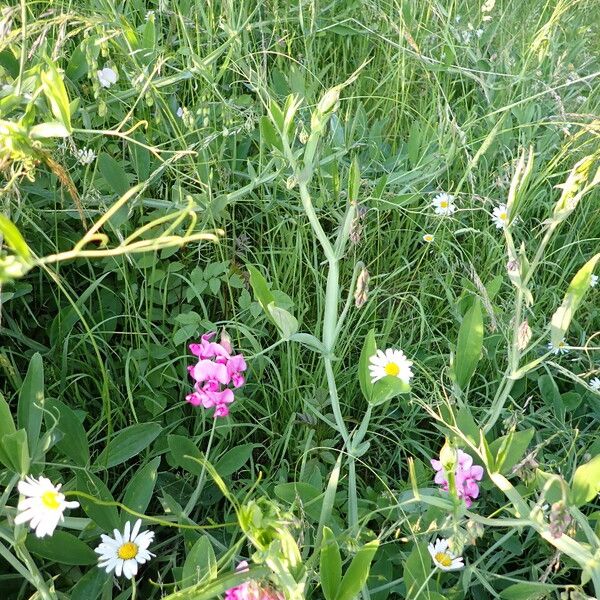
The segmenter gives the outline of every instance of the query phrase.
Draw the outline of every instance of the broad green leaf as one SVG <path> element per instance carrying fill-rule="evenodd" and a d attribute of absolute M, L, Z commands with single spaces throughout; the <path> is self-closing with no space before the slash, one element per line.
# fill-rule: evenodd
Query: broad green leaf
<path fill-rule="evenodd" d="M 578 467 L 575 472 L 571 489 L 571 502 L 577 506 L 580 506 L 589 502 L 600 493 L 600 453 L 588 462 Z"/>
<path fill-rule="evenodd" d="M 559 419 L 564 419 L 565 413 L 565 409 L 559 389 L 552 375 L 548 374 L 544 374 L 538 378 L 537 382 L 540 393 L 546 405 L 552 405 L 556 414 Z"/>
<path fill-rule="evenodd" d="M 57 444 L 57 448 L 62 452 L 78 466 L 85 467 L 89 460 L 89 442 L 84 428 L 79 419 L 71 408 L 65 404 L 57 400 L 49 400 L 47 406 L 51 409 L 55 408 L 59 413 L 59 417 L 57 429 L 63 433 L 63 437 Z"/>
<path fill-rule="evenodd" d="M 404 565 L 404 579 L 406 590 L 406 600 L 429 600 L 429 591 L 426 583 L 432 568 L 431 561 L 431 557 L 425 543 L 416 543 L 412 551 L 408 557 Z"/>
<path fill-rule="evenodd" d="M 268 307 L 271 303 L 275 304 L 275 299 L 263 275 L 256 268 L 251 265 L 247 265 L 247 268 L 250 274 L 250 282 L 256 298 L 267 315 L 268 313 Z"/>
<path fill-rule="evenodd" d="M 223 477 L 227 477 L 239 471 L 248 461 L 251 458 L 253 449 L 260 445 L 256 444 L 244 444 L 230 449 L 221 457 L 217 460 L 214 466 L 218 473 Z"/>
<path fill-rule="evenodd" d="M 282 142 L 280 136 L 277 132 L 269 118 L 265 116 L 261 116 L 259 120 L 260 128 L 261 138 L 266 142 L 267 146 L 275 147 L 281 151 L 283 151 L 283 147 Z"/>
<path fill-rule="evenodd" d="M 65 531 L 59 529 L 54 532 L 52 536 L 40 539 L 32 535 L 28 535 L 25 545 L 29 551 L 38 556 L 50 560 L 66 565 L 87 566 L 96 564 L 98 556 L 89 546 L 73 535 Z"/>
<path fill-rule="evenodd" d="M 84 44 L 82 43 L 73 50 L 69 59 L 66 69 L 66 76 L 74 83 L 88 73 L 88 67 L 85 53 Z"/>
<path fill-rule="evenodd" d="M 127 176 L 120 162 L 105 153 L 100 153 L 97 160 L 97 164 L 101 174 L 108 184 L 117 195 L 122 196 L 129 190 L 130 186 Z"/>
<path fill-rule="evenodd" d="M 278 307 L 272 302 L 268 307 L 268 313 L 271 317 L 272 320 L 279 330 L 283 339 L 288 340 L 298 331 L 298 320 L 286 310 Z"/>
<path fill-rule="evenodd" d="M 561 305 L 554 314 L 551 321 L 551 340 L 553 345 L 556 346 L 564 340 L 566 334 L 573 316 L 590 286 L 593 271 L 600 257 L 600 253 L 598 253 L 583 266 L 572 279 Z"/>
<path fill-rule="evenodd" d="M 0 440 L 2 439 L 3 435 L 15 433 L 16 429 L 12 415 L 10 407 L 2 394 L 0 392 Z"/>
<path fill-rule="evenodd" d="M 360 184 L 360 169 L 357 158 L 355 156 L 351 163 L 348 179 L 348 200 L 351 202 L 357 202 L 359 198 Z"/>
<path fill-rule="evenodd" d="M 511 585 L 500 592 L 500 598 L 503 600 L 540 600 L 548 595 L 553 591 L 557 589 L 557 587 L 552 585 L 534 582 L 522 582 Z"/>
<path fill-rule="evenodd" d="M 522 459 L 535 433 L 535 429 L 531 428 L 522 431 L 512 432 L 505 436 L 499 438 L 490 444 L 490 451 L 495 458 L 495 471 L 503 473 L 509 473 L 512 468 Z"/>
<path fill-rule="evenodd" d="M 44 370 L 42 358 L 40 354 L 36 352 L 31 359 L 19 395 L 17 411 L 18 428 L 24 428 L 27 432 L 30 456 L 34 456 L 39 439 L 43 414 L 44 400 Z"/>
<path fill-rule="evenodd" d="M 323 527 L 323 539 L 320 554 L 320 567 L 319 576 L 323 593 L 325 600 L 334 600 L 337 596 L 340 586 L 342 575 L 342 566 L 340 552 L 335 536 L 329 527 Z"/>
<path fill-rule="evenodd" d="M 157 472 L 160 461 L 160 457 L 156 457 L 138 470 L 128 483 L 125 492 L 122 503 L 132 510 L 144 514 L 152 498 L 157 479 Z M 122 512 L 122 522 L 131 519 L 131 515 L 125 511 Z"/>
<path fill-rule="evenodd" d="M 27 433 L 23 428 L 16 431 L 3 435 L 0 439 L 0 460 L 7 468 L 24 477 L 29 473 L 30 463 L 30 456 L 28 450 L 28 444 Z"/>
<path fill-rule="evenodd" d="M 368 577 L 371 563 L 379 546 L 379 540 L 373 540 L 362 546 L 352 560 L 343 577 L 335 600 L 353 600 L 359 593 L 365 584 Z"/>
<path fill-rule="evenodd" d="M 97 504 L 92 500 L 80 496 L 77 499 L 80 503 L 83 510 L 98 526 L 106 531 L 111 531 L 120 526 L 118 511 L 116 506 L 109 506 Z M 103 481 L 93 474 L 79 470 L 76 478 L 79 491 L 83 492 L 91 496 L 95 499 L 106 502 L 114 502 L 113 496 Z"/>
<path fill-rule="evenodd" d="M 480 301 L 477 297 L 464 317 L 460 327 L 458 338 L 454 370 L 457 384 L 463 390 L 470 380 L 474 373 L 478 362 L 480 358 L 483 344 L 483 320 Z"/>
<path fill-rule="evenodd" d="M 195 444 L 187 437 L 179 435 L 168 435 L 168 445 L 171 452 L 170 456 L 176 467 L 180 467 L 195 475 L 199 476 L 202 472 L 202 466 L 199 462 L 184 457 L 189 456 L 200 459 L 202 454 Z"/>
<path fill-rule="evenodd" d="M 216 579 L 217 575 L 217 566 L 216 559 L 212 545 L 208 537 L 204 535 L 199 538 L 190 551 L 187 556 L 183 567 L 182 582 L 186 587 L 192 585 L 202 582 L 207 582 Z"/>
<path fill-rule="evenodd" d="M 19 230 L 5 215 L 0 214 L 0 232 L 4 238 L 4 242 L 10 248 L 21 258 L 27 262 L 31 257 L 30 250 Z"/>
<path fill-rule="evenodd" d="M 459 410 L 456 416 L 456 423 L 461 432 L 466 436 L 470 438 L 472 442 L 476 444 L 479 439 L 479 428 L 475 422 L 469 407 L 465 403 Z"/>
<path fill-rule="evenodd" d="M 322 506 L 322 491 L 309 484 L 302 482 L 287 482 L 275 486 L 274 492 L 277 497 L 291 504 L 299 501 L 302 505 L 302 511 L 305 512 L 307 517 L 315 521 L 319 519 Z"/>
<path fill-rule="evenodd" d="M 322 502 L 321 512 L 319 519 L 316 539 L 315 542 L 315 549 L 319 548 L 324 533 L 325 523 L 330 522 L 331 517 L 335 503 L 335 499 L 339 481 L 343 453 L 340 453 L 332 470 Z"/>
<path fill-rule="evenodd" d="M 53 114 L 58 121 L 60 121 L 69 132 L 71 131 L 71 119 L 68 95 L 62 77 L 52 63 L 49 61 L 46 70 L 43 70 L 40 75 L 43 91 L 50 105 Z"/>
<path fill-rule="evenodd" d="M 101 593 L 104 586 L 110 577 L 112 583 L 113 574 L 108 575 L 103 569 L 95 568 L 89 570 L 81 577 L 70 591 L 69 596 L 70 600 L 97 600 Z"/>
<path fill-rule="evenodd" d="M 148 447 L 156 438 L 163 429 L 156 423 L 142 423 L 130 426 L 116 433 L 109 441 L 107 446 L 97 458 L 95 464 L 97 468 L 110 468 L 123 463 L 137 455 Z"/>

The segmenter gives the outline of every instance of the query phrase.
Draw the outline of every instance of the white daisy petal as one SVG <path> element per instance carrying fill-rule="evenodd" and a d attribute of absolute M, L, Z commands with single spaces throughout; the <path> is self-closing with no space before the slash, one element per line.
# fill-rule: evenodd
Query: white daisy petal
<path fill-rule="evenodd" d="M 462 557 L 457 557 L 454 553 L 449 550 L 449 544 L 448 540 L 442 538 L 436 540 L 434 544 L 428 544 L 428 550 L 436 567 L 443 571 L 449 571 L 458 570 L 464 568 L 464 561 Z"/>

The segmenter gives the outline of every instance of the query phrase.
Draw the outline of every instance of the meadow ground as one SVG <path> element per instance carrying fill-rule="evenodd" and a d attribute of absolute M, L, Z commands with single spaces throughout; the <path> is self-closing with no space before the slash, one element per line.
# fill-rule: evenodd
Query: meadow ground
<path fill-rule="evenodd" d="M 148 599 L 337 600 L 582 599 L 600 597 L 600 319 L 599 298 L 600 180 L 599 5 L 597 0 L 411 2 L 405 1 L 164 0 L 23 2 L 5 4 L 0 15 L 0 167 L 2 174 L 0 284 L 0 599 Z M 128 529 L 140 518 L 142 535 Z"/>

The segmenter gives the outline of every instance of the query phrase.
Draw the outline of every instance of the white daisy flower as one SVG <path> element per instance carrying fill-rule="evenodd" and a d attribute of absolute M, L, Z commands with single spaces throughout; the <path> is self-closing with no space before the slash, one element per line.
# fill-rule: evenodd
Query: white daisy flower
<path fill-rule="evenodd" d="M 182 118 L 183 118 L 184 114 L 184 110 L 186 110 L 181 106 L 179 106 L 176 112 L 177 117 Z"/>
<path fill-rule="evenodd" d="M 569 353 L 569 349 L 563 339 L 557 345 L 555 345 L 551 342 L 548 342 L 547 347 L 549 351 L 556 355 Z"/>
<path fill-rule="evenodd" d="M 65 501 L 65 495 L 60 492 L 61 484 L 54 486 L 49 479 L 42 477 L 38 479 L 29 476 L 24 480 L 19 482 L 18 487 L 19 492 L 27 498 L 19 502 L 17 507 L 18 513 L 15 519 L 15 524 L 19 525 L 28 522 L 38 538 L 48 535 L 52 535 L 59 522 L 64 521 L 63 511 L 67 508 L 75 508 L 79 506 L 79 502 L 73 501 L 69 502 Z"/>
<path fill-rule="evenodd" d="M 369 368 L 372 384 L 387 376 L 397 377 L 405 383 L 408 384 L 413 375 L 411 369 L 413 362 L 407 359 L 404 353 L 400 350 L 390 348 L 384 351 L 378 349 L 376 353 L 368 359 L 370 363 Z"/>
<path fill-rule="evenodd" d="M 428 549 L 431 556 L 436 567 L 443 571 L 449 571 L 458 570 L 464 568 L 463 558 L 457 556 L 449 550 L 449 543 L 447 539 L 440 538 L 435 541 L 435 544 L 429 543 Z"/>
<path fill-rule="evenodd" d="M 98 70 L 97 73 L 98 78 L 101 85 L 106 88 L 110 88 L 114 84 L 116 83 L 117 79 L 117 75 L 115 71 L 109 67 L 105 67 L 101 70 Z"/>
<path fill-rule="evenodd" d="M 495 225 L 498 229 L 508 226 L 508 221 L 509 221 L 507 208 L 505 204 L 501 204 L 493 209 L 492 220 Z"/>
<path fill-rule="evenodd" d="M 591 287 L 595 287 L 598 283 L 599 280 L 599 276 L 592 273 L 590 281 L 590 285 Z"/>
<path fill-rule="evenodd" d="M 95 152 L 91 149 L 87 148 L 77 149 L 74 154 L 79 163 L 83 165 L 89 165 L 95 160 L 96 156 Z"/>
<path fill-rule="evenodd" d="M 138 519 L 131 530 L 131 523 L 126 521 L 122 535 L 116 528 L 114 532 L 114 539 L 106 535 L 101 535 L 102 543 L 94 550 L 99 556 L 98 568 L 105 568 L 107 574 L 114 570 L 117 577 L 122 575 L 129 579 L 135 576 L 138 570 L 138 565 L 148 561 L 155 555 L 147 550 L 154 538 L 154 532 L 150 531 L 139 532 L 142 521 Z"/>
<path fill-rule="evenodd" d="M 435 213 L 439 215 L 445 216 L 449 216 L 453 214 L 456 210 L 456 206 L 454 203 L 454 196 L 444 192 L 437 195 L 433 200 L 432 205 L 435 209 Z"/>
<path fill-rule="evenodd" d="M 600 378 L 598 377 L 594 377 L 593 379 L 589 380 L 588 384 L 592 390 L 599 392 L 600 392 Z"/>
<path fill-rule="evenodd" d="M 427 233 L 422 236 L 422 240 L 427 243 L 430 243 L 434 241 L 434 235 L 432 234 Z"/>

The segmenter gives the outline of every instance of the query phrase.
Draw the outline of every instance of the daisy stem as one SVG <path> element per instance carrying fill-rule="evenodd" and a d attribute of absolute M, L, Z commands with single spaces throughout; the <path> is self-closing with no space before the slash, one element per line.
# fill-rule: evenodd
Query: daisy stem
<path fill-rule="evenodd" d="M 131 580 L 131 586 L 132 590 L 131 595 L 131 600 L 135 600 L 136 599 L 137 589 L 136 581 L 135 577 L 132 577 Z"/>
<path fill-rule="evenodd" d="M 183 514 L 187 517 L 193 509 L 197 502 L 202 491 L 204 485 L 206 473 L 205 463 L 203 461 L 202 469 L 196 486 L 183 512 Z M 217 418 L 213 418 L 213 422 L 205 455 L 206 460 L 208 460 L 214 437 L 216 426 Z"/>
<path fill-rule="evenodd" d="M 31 576 L 34 585 L 41 599 L 42 600 L 56 600 L 56 595 L 48 589 L 45 581 L 30 554 L 23 543 L 17 543 L 15 547 L 17 554 L 27 568 Z"/>

